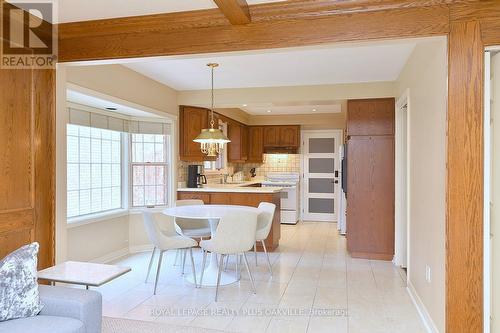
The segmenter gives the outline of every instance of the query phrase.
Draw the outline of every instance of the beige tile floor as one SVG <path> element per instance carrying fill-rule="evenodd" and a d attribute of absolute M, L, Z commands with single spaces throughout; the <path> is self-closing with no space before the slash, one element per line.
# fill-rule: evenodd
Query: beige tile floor
<path fill-rule="evenodd" d="M 252 295 L 248 277 L 243 270 L 241 281 L 228 286 L 221 287 L 218 302 L 214 302 L 214 288 L 196 289 L 181 276 L 181 267 L 174 264 L 175 252 L 170 253 L 164 258 L 157 295 L 152 295 L 153 275 L 147 283 L 144 282 L 150 252 L 131 255 L 115 263 L 132 267 L 131 272 L 99 288 L 103 295 L 103 312 L 104 316 L 168 323 L 196 328 L 206 328 L 229 332 L 301 332 L 358 333 L 425 332 L 425 328 L 406 290 L 404 273 L 388 262 L 356 259 L 350 258 L 346 251 L 345 238 L 338 235 L 335 224 L 306 222 L 293 226 L 283 226 L 279 251 L 271 254 L 274 276 L 270 277 L 263 253 L 258 255 L 259 265 L 255 266 L 252 253 L 249 260 L 256 283 L 257 293 Z M 200 267 L 201 258 L 200 251 L 196 249 L 196 266 Z M 326 310 L 332 315 L 324 316 L 317 313 Z M 227 271 L 234 270 L 233 257 Z M 190 271 L 190 267 L 186 265 L 186 271 Z"/>

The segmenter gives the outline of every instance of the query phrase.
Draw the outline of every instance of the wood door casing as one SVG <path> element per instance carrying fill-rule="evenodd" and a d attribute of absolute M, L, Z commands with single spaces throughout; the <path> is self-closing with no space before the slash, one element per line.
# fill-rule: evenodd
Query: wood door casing
<path fill-rule="evenodd" d="M 35 241 L 40 244 L 38 263 L 39 269 L 53 265 L 54 260 L 55 174 L 55 99 L 54 95 L 55 87 L 54 70 L 18 69 L 12 70 L 2 69 L 0 77 L 0 111 L 0 145 L 2 149 L 0 156 L 0 258 L 23 245 Z"/>
<path fill-rule="evenodd" d="M 368 257 L 374 259 L 382 259 L 391 260 L 394 254 L 394 136 L 353 136 L 348 140 L 348 168 L 347 221 L 347 247 L 352 256 Z"/>
<path fill-rule="evenodd" d="M 348 100 L 347 127 L 347 135 L 394 135 L 394 121 L 395 117 L 394 98 L 388 98 L 384 99 L 375 99 L 353 100 Z"/>

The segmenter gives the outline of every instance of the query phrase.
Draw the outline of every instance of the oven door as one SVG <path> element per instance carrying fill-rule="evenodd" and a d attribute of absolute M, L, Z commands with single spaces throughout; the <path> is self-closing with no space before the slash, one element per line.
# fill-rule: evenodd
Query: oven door
<path fill-rule="evenodd" d="M 291 187 L 285 187 L 280 194 L 281 194 L 281 210 L 297 210 L 297 191 L 295 186 Z"/>

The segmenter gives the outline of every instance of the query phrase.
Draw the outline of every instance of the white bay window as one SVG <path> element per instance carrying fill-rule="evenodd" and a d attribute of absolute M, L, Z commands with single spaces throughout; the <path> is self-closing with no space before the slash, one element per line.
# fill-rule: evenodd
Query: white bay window
<path fill-rule="evenodd" d="M 68 222 L 89 218 L 96 214 L 111 212 L 115 210 L 151 206 L 164 206 L 168 204 L 170 162 L 170 124 L 162 122 L 148 122 L 114 117 L 109 115 L 71 108 L 69 108 L 69 123 L 67 127 L 67 212 Z"/>

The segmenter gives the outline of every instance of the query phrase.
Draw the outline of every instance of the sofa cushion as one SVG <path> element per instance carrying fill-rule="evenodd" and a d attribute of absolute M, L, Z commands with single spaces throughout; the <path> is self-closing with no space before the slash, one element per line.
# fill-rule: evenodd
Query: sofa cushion
<path fill-rule="evenodd" d="M 40 311 L 42 307 L 40 302 L 37 279 L 37 257 L 39 246 L 36 242 L 24 246 L 13 252 L 0 261 L 0 321 L 19 318 L 23 318 L 37 315 Z"/>
<path fill-rule="evenodd" d="M 85 333 L 86 331 L 84 324 L 79 320 L 72 318 L 55 316 L 51 316 L 37 315 L 39 316 L 11 320 L 0 322 L 0 333 L 54 333 Z"/>

